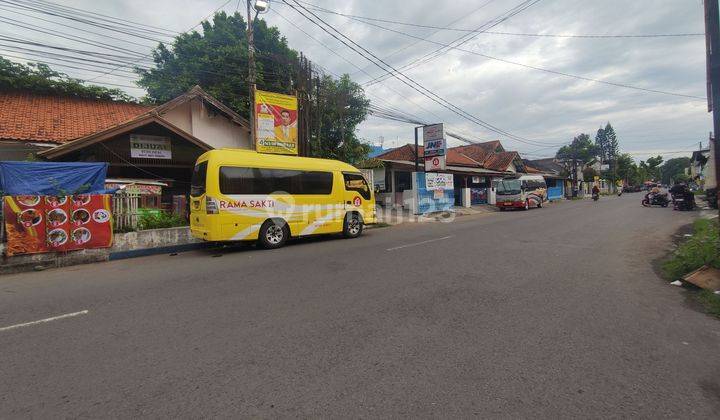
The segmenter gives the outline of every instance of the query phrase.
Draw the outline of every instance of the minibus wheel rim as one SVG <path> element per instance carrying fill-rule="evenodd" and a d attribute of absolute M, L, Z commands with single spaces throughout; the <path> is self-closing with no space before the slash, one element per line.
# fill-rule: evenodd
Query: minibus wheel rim
<path fill-rule="evenodd" d="M 268 226 L 268 228 L 265 235 L 268 242 L 274 245 L 282 242 L 284 234 L 282 227 L 276 225 Z"/>
<path fill-rule="evenodd" d="M 356 218 L 358 217 L 352 217 L 349 222 L 348 225 L 348 231 L 353 235 L 355 235 L 359 233 L 360 229 L 360 221 Z"/>

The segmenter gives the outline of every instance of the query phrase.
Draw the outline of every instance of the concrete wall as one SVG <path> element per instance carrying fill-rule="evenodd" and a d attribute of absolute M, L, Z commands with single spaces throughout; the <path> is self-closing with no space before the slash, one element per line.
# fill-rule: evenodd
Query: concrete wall
<path fill-rule="evenodd" d="M 134 232 L 114 234 L 112 247 L 108 248 L 81 250 L 62 253 L 50 253 L 19 255 L 5 258 L 4 253 L 4 244 L 0 244 L 0 250 L 3 254 L 2 260 L 0 260 L 0 274 L 27 271 L 40 268 L 53 268 L 125 258 L 194 248 L 209 244 L 193 238 L 188 227 L 177 227 L 179 228 L 157 229 Z"/>
<path fill-rule="evenodd" d="M 209 110 L 198 97 L 188 102 L 174 108 L 162 115 L 164 119 L 196 137 L 214 148 L 237 148 L 250 149 L 249 131 L 235 123 L 222 114 L 216 114 Z"/>
<path fill-rule="evenodd" d="M 140 250 L 144 249 L 165 247 L 182 244 L 200 243 L 201 241 L 192 236 L 188 227 L 179 227 L 175 228 L 145 230 L 125 233 L 115 235 L 112 248 L 109 249 L 111 253 Z"/>

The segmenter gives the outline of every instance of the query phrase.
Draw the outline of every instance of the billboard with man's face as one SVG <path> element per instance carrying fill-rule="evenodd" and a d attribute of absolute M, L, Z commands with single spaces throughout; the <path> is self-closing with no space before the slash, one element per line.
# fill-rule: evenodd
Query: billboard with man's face
<path fill-rule="evenodd" d="M 298 109 L 297 98 L 293 96 L 257 90 L 255 94 L 256 138 L 256 151 L 263 153 L 288 154 L 298 155 Z"/>

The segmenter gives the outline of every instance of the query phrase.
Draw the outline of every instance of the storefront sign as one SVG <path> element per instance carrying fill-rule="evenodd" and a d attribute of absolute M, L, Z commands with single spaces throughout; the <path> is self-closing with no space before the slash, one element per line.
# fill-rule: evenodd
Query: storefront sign
<path fill-rule="evenodd" d="M 255 93 L 256 135 L 256 151 L 263 153 L 298 155 L 298 104 L 297 97 L 258 90 Z"/>
<path fill-rule="evenodd" d="M 425 173 L 426 189 L 429 190 L 452 190 L 454 187 L 453 178 L 453 174 L 437 173 Z"/>
<path fill-rule="evenodd" d="M 171 143 L 169 138 L 160 136 L 144 135 L 130 135 L 130 144 L 131 158 L 162 159 L 172 159 Z"/>
<path fill-rule="evenodd" d="M 425 171 L 427 172 L 434 171 L 445 170 L 446 166 L 446 158 L 443 154 L 442 156 L 435 156 L 425 157 Z"/>
<path fill-rule="evenodd" d="M 7 246 L 5 252 L 7 256 L 22 254 L 69 251 L 74 250 L 109 247 L 112 242 L 112 224 L 110 195 L 82 195 L 69 196 L 39 196 L 29 195 L 4 197 L 4 206 L 3 213 L 7 235 Z"/>
<path fill-rule="evenodd" d="M 424 156 L 436 156 L 445 155 L 446 151 L 446 140 L 444 134 L 443 123 L 439 124 L 429 125 L 423 127 Z"/>

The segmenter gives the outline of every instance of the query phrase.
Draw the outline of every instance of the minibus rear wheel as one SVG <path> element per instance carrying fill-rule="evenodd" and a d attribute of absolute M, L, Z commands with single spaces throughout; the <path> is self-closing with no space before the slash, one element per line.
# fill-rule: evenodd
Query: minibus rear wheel
<path fill-rule="evenodd" d="M 343 235 L 347 238 L 355 238 L 361 235 L 363 228 L 363 223 L 361 217 L 356 213 L 347 213 L 343 225 Z"/>
<path fill-rule="evenodd" d="M 282 220 L 276 220 L 270 219 L 265 221 L 260 228 L 258 241 L 261 246 L 266 249 L 273 249 L 282 247 L 285 243 L 290 235 L 289 229 L 286 223 Z"/>

